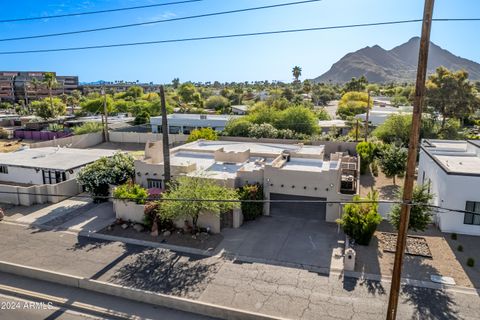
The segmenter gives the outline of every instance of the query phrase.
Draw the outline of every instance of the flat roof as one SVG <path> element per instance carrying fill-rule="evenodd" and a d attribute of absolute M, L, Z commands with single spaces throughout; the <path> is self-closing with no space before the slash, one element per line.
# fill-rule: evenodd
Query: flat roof
<path fill-rule="evenodd" d="M 92 162 L 102 157 L 109 156 L 113 156 L 117 151 L 113 150 L 97 149 L 83 149 L 67 148 L 45 147 L 43 148 L 25 149 L 7 153 L 0 153 L 0 164 L 10 166 L 47 169 L 60 170 L 67 170 L 77 168 Z"/>
<path fill-rule="evenodd" d="M 339 127 L 347 127 L 346 122 L 345 120 L 335 119 L 331 120 L 320 120 L 318 121 L 318 125 L 321 127 L 334 127 L 332 126 Z"/>
<path fill-rule="evenodd" d="M 282 152 L 287 151 L 296 152 L 304 154 L 321 154 L 324 150 L 324 145 L 316 146 L 306 146 L 295 144 L 279 144 L 255 142 L 218 141 L 205 141 L 199 140 L 199 141 L 179 147 L 179 150 L 185 149 L 194 150 L 199 150 L 214 151 L 223 148 L 225 152 L 241 152 L 249 149 L 251 154 L 265 154 L 280 155 Z"/>
<path fill-rule="evenodd" d="M 468 156 L 468 155 L 463 156 L 453 155 L 437 154 L 432 156 L 442 163 L 442 165 L 452 172 L 458 173 L 475 174 L 480 174 L 480 158 L 476 156 L 472 155 Z"/>
<path fill-rule="evenodd" d="M 198 120 L 228 120 L 232 118 L 237 118 L 242 116 L 236 115 L 228 115 L 220 114 L 222 115 L 214 114 L 190 114 L 172 113 L 174 114 L 170 114 L 166 117 L 169 119 L 177 119 Z M 158 116 L 154 117 L 151 117 L 151 119 L 157 119 L 161 120 L 162 116 Z"/>

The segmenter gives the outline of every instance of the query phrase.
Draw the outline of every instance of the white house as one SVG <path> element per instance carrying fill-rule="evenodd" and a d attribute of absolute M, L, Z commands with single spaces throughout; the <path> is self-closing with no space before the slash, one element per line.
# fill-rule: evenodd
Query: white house
<path fill-rule="evenodd" d="M 461 234 L 480 235 L 480 141 L 423 140 L 421 145 L 418 172 L 418 184 L 429 184 L 429 191 L 435 195 L 434 204 L 441 207 L 470 212 L 459 212 L 444 210 L 436 210 L 436 222 L 442 232 L 453 232 Z"/>
<path fill-rule="evenodd" d="M 390 116 L 399 114 L 410 115 L 412 114 L 413 108 L 409 106 L 402 106 L 397 108 L 395 107 L 377 107 L 373 106 L 369 112 L 369 122 L 371 126 L 376 127 L 384 123 Z M 366 121 L 366 113 L 361 114 L 355 116 L 362 121 Z"/>
<path fill-rule="evenodd" d="M 331 120 L 319 120 L 318 123 L 322 133 L 328 133 L 332 131 L 332 130 L 336 130 L 340 135 L 347 135 L 351 128 L 350 127 L 345 120 L 337 119 L 333 119 Z"/>
<path fill-rule="evenodd" d="M 247 114 L 248 110 L 248 105 L 233 105 L 231 106 L 232 110 L 232 113 L 236 115 L 243 115 Z"/>
<path fill-rule="evenodd" d="M 45 147 L 43 148 L 25 149 L 8 153 L 0 153 L 0 202 L 24 205 L 30 205 L 36 203 L 53 202 L 57 202 L 64 198 L 56 195 L 71 196 L 78 194 L 81 190 L 75 178 L 80 169 L 86 165 L 104 156 L 108 157 L 113 155 L 116 152 L 112 150 L 92 149 L 81 149 L 54 147 Z"/>
<path fill-rule="evenodd" d="M 318 220 L 335 221 L 341 214 L 339 202 L 350 200 L 358 193 L 358 158 L 341 153 L 333 153 L 325 157 L 324 146 L 305 146 L 301 144 L 277 144 L 249 142 L 211 141 L 200 140 L 171 149 L 170 156 L 172 178 L 184 176 L 197 176 L 210 178 L 227 187 L 237 188 L 247 184 L 259 183 L 264 186 L 264 198 L 275 200 L 313 200 L 317 203 L 299 202 L 273 202 L 265 206 L 264 214 L 285 214 L 311 217 Z M 164 188 L 163 178 L 164 168 L 161 142 L 146 144 L 145 159 L 135 161 L 136 182 L 147 188 Z M 338 202 L 326 204 L 325 200 Z"/>
<path fill-rule="evenodd" d="M 222 115 L 200 114 L 171 114 L 167 115 L 169 134 L 180 134 L 178 133 L 189 134 L 193 130 L 199 128 L 211 128 L 217 131 L 222 131 L 225 127 L 228 121 L 235 118 L 242 117 L 237 115 Z M 162 116 L 150 118 L 150 121 L 153 133 L 162 133 Z"/>

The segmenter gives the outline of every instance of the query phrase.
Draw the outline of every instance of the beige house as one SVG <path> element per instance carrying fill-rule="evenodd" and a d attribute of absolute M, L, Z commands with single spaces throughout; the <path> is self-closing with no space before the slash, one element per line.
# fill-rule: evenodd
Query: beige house
<path fill-rule="evenodd" d="M 263 185 L 265 197 L 274 201 L 265 205 L 264 214 L 269 215 L 283 214 L 304 216 L 332 222 L 339 218 L 341 213 L 340 202 L 351 200 L 358 192 L 358 158 L 341 153 L 324 154 L 324 146 L 307 146 L 300 144 L 280 144 L 221 141 L 208 141 L 201 140 L 170 149 L 171 173 L 173 178 L 184 175 L 206 177 L 217 180 L 221 184 L 235 189 L 246 184 L 259 183 Z M 145 159 L 135 161 L 136 182 L 147 188 L 163 188 L 163 155 L 161 142 L 146 143 Z M 324 203 L 330 201 L 335 203 Z"/>

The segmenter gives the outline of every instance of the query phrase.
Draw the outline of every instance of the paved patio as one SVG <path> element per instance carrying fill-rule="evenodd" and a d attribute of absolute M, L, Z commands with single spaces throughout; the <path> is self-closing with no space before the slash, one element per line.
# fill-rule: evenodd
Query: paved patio
<path fill-rule="evenodd" d="M 264 216 L 254 221 L 246 222 L 240 229 L 222 229 L 223 241 L 218 245 L 217 250 L 224 249 L 226 253 L 244 257 L 254 258 L 265 261 L 312 266 L 318 269 L 323 269 L 328 274 L 332 251 L 337 245 L 337 241 L 343 238 L 343 235 L 335 223 L 329 223 L 319 220 L 283 215 L 274 215 L 269 217 Z"/>

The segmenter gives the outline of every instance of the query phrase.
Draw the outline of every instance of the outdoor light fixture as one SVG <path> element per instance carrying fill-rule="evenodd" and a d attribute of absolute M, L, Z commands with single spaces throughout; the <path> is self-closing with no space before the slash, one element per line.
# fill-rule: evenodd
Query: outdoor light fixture
<path fill-rule="evenodd" d="M 330 185 L 330 188 L 333 188 L 334 186 L 334 184 L 332 182 Z"/>
<path fill-rule="evenodd" d="M 293 186 L 292 184 L 292 188 L 295 188 L 294 184 Z"/>
<path fill-rule="evenodd" d="M 275 185 L 273 183 L 269 185 L 272 187 Z"/>
<path fill-rule="evenodd" d="M 139 172 L 137 172 L 137 176 L 141 176 L 141 173 Z"/>
<path fill-rule="evenodd" d="M 307 188 L 305 185 L 304 187 L 305 191 Z"/>
<path fill-rule="evenodd" d="M 283 188 L 284 186 L 282 183 L 281 187 Z"/>
<path fill-rule="evenodd" d="M 314 187 L 315 192 L 318 188 L 316 187 Z"/>

